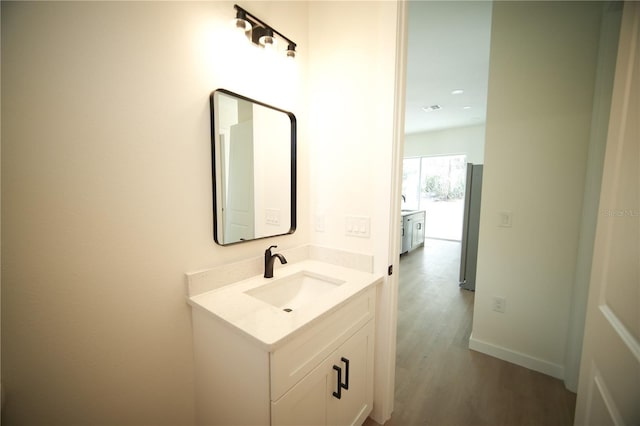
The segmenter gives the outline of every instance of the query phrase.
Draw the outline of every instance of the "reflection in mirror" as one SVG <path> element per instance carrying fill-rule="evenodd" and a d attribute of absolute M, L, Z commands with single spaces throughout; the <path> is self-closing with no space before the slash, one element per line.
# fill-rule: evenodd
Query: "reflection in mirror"
<path fill-rule="evenodd" d="M 211 94 L 213 193 L 214 221 L 214 239 L 220 246 L 274 236 L 293 233 L 296 226 L 296 120 L 294 114 L 219 88 Z"/>

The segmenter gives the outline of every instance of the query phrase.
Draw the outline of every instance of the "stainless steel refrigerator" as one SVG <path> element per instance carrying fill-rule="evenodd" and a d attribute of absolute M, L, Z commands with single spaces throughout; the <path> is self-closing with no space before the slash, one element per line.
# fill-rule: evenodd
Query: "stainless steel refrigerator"
<path fill-rule="evenodd" d="M 468 162 L 467 167 L 463 223 L 463 230 L 461 244 L 460 283 L 460 287 L 468 290 L 475 291 L 476 272 L 477 260 L 481 197 L 483 165 L 475 165 Z"/>

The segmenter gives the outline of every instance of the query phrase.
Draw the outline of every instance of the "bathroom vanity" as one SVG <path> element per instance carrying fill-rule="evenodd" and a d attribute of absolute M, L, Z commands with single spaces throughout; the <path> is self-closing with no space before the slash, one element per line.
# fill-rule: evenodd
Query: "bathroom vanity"
<path fill-rule="evenodd" d="M 377 284 L 383 280 L 381 276 L 314 260 L 305 260 L 276 268 L 274 278 L 267 279 L 260 275 L 190 297 L 188 301 L 192 308 L 196 375 L 197 421 L 201 424 L 248 424 L 297 425 L 362 424 L 371 411 L 373 399 L 373 371 L 374 325 Z"/>
<path fill-rule="evenodd" d="M 373 401 L 374 330 L 377 285 L 384 277 L 373 274 L 373 256 L 322 247 L 306 246 L 293 249 L 285 255 L 272 252 L 269 246 L 263 259 L 257 258 L 210 270 L 187 274 L 188 302 L 192 307 L 197 423 L 211 425 L 361 425 L 371 412 Z M 292 113 L 223 89 L 211 93 L 213 206 L 215 243 L 224 246 L 293 233 L 296 227 L 296 119 Z M 255 268 L 264 264 L 263 274 Z"/>

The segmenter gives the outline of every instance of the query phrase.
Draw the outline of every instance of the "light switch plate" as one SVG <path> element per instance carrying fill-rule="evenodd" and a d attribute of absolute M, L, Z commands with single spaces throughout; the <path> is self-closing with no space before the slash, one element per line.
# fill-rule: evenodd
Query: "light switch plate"
<path fill-rule="evenodd" d="M 266 224 L 273 225 L 279 225 L 280 223 L 280 213 L 281 213 L 279 209 L 272 209 L 268 208 L 266 209 L 265 210 L 265 220 Z"/>
<path fill-rule="evenodd" d="M 318 214 L 316 215 L 315 216 L 315 231 L 318 232 L 325 232 L 325 216 L 322 214 Z"/>
<path fill-rule="evenodd" d="M 365 238 L 370 238 L 370 217 L 360 216 L 346 216 L 345 225 L 345 234 L 348 236 L 353 236 Z"/>
<path fill-rule="evenodd" d="M 499 214 L 499 227 L 512 227 L 513 212 L 509 211 L 500 211 Z"/>

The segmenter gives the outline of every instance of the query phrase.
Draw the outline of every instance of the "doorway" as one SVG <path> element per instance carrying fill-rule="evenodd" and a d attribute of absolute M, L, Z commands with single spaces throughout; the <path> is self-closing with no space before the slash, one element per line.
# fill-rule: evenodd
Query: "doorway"
<path fill-rule="evenodd" d="M 402 257 L 399 266 L 399 296 L 408 289 L 415 297 L 398 298 L 398 324 L 409 311 L 422 318 L 426 315 L 442 316 L 425 321 L 409 321 L 414 332 L 425 335 L 425 346 L 410 349 L 412 337 L 402 338 L 404 331 L 398 330 L 396 384 L 406 379 L 426 383 L 428 373 L 423 364 L 417 365 L 402 360 L 434 361 L 427 352 L 434 350 L 445 360 L 449 356 L 467 356 L 474 293 L 459 289 L 459 270 L 467 163 L 483 164 L 492 2 L 408 2 L 408 41 L 406 75 L 405 128 L 402 193 L 404 197 L 403 210 L 426 210 L 425 245 Z M 440 347 L 435 342 L 444 337 L 443 329 L 455 324 L 449 317 L 460 313 L 455 332 L 446 335 L 453 339 Z M 418 302 L 420 291 L 427 291 L 429 303 L 441 300 L 441 305 L 430 305 Z M 431 363 L 434 372 L 440 368 L 443 372 L 442 364 Z M 415 293 L 408 288 L 408 282 L 415 284 Z M 405 391 L 410 394 L 417 389 L 407 386 Z M 402 403 L 397 399 L 398 409 Z M 417 399 L 425 396 L 416 394 Z"/>

